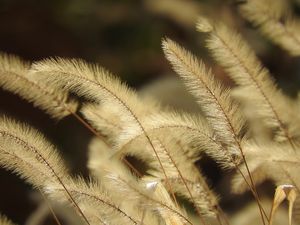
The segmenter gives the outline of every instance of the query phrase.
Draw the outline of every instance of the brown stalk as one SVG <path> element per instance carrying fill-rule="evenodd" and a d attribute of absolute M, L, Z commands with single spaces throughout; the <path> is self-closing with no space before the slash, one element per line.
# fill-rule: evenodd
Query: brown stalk
<path fill-rule="evenodd" d="M 61 224 L 53 209 L 53 208 L 50 203 L 49 201 L 42 191 L 39 187 L 37 187 L 42 197 L 46 203 L 55 221 L 58 225 L 62 225 Z"/>

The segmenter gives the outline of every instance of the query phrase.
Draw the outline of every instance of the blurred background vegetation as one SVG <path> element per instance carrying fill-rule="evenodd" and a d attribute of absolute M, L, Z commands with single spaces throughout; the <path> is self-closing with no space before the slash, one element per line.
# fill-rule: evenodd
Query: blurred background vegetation
<path fill-rule="evenodd" d="M 90 62 L 99 63 L 133 87 L 138 89 L 143 94 L 152 94 L 160 100 L 178 109 L 194 112 L 198 110 L 191 98 L 182 87 L 165 59 L 161 49 L 161 39 L 167 36 L 177 41 L 199 56 L 212 68 L 216 75 L 228 85 L 232 85 L 221 68 L 212 61 L 207 53 L 203 39 L 200 34 L 194 30 L 198 15 L 208 15 L 224 22 L 241 32 L 255 50 L 263 62 L 271 71 L 281 87 L 285 92 L 294 97 L 299 89 L 300 79 L 300 64 L 299 58 L 292 58 L 264 38 L 238 14 L 237 6 L 244 1 L 221 0 L 69 0 L 0 0 L 0 51 L 17 55 L 27 60 L 32 61 L 54 56 L 85 59 Z M 0 91 L 0 114 L 7 114 L 29 123 L 44 133 L 46 137 L 55 143 L 62 152 L 73 172 L 87 175 L 86 164 L 87 145 L 92 135 L 80 124 L 71 117 L 58 122 L 52 120 L 43 112 L 35 108 L 30 104 L 7 92 Z M 0 211 L 21 225 L 37 207 L 39 200 L 35 199 L 33 191 L 15 176 L 0 169 Z M 211 183 L 220 194 L 228 192 L 228 188 L 222 172 L 206 158 L 201 164 Z M 225 205 L 230 205 L 229 209 L 234 209 L 234 203 L 230 202 L 229 197 L 225 195 L 221 203 Z M 292 1 L 291 8 L 298 15 L 300 11 L 299 1 Z"/>

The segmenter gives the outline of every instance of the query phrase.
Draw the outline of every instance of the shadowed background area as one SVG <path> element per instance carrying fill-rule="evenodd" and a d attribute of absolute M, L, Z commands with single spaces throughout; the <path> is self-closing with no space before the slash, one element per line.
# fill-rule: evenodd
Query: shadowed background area
<path fill-rule="evenodd" d="M 280 49 L 273 45 L 252 29 L 251 25 L 242 19 L 237 12 L 237 5 L 234 1 L 214 0 L 126 0 L 120 1 L 98 0 L 29 0 L 25 1 L 9 0 L 0 0 L 0 51 L 17 55 L 29 61 L 33 61 L 55 56 L 73 58 L 81 58 L 90 62 L 99 63 L 113 73 L 119 76 L 131 86 L 140 90 L 143 95 L 151 94 L 168 105 L 185 111 L 194 112 L 199 110 L 191 97 L 183 88 L 175 78 L 175 74 L 166 60 L 161 49 L 161 39 L 167 36 L 179 42 L 210 64 L 215 74 L 228 85 L 232 85 L 222 69 L 211 60 L 206 51 L 201 34 L 197 33 L 195 27 L 198 15 L 203 14 L 217 17 L 238 30 L 246 37 L 263 62 L 271 71 L 282 89 L 291 96 L 295 96 L 299 88 L 300 76 L 299 58 L 292 58 Z M 18 97 L 7 92 L 0 90 L 0 113 L 11 116 L 28 123 L 39 130 L 60 149 L 64 157 L 74 173 L 88 175 L 86 167 L 86 154 L 87 146 L 92 135 L 88 130 L 72 117 L 68 117 L 58 122 L 51 119 L 45 113 Z M 22 224 L 35 209 L 39 201 L 31 189 L 15 176 L 1 169 L 0 174 L 0 212 L 11 218 L 16 222 Z M 200 162 L 210 181 L 220 193 L 227 192 L 229 187 L 224 180 L 222 173 L 211 160 L 207 159 Z M 299 13 L 299 3 L 292 6 L 295 13 Z M 234 209 L 234 203 L 228 203 L 225 198 L 223 204 L 229 204 Z M 53 223 L 49 217 L 49 224 Z"/>

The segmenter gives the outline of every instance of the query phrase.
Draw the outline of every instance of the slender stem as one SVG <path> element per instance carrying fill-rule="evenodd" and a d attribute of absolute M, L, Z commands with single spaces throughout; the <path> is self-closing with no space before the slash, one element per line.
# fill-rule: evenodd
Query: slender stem
<path fill-rule="evenodd" d="M 140 225 L 143 225 L 144 223 L 144 221 L 146 213 L 146 209 L 144 209 L 142 213 L 142 215 Z"/>
<path fill-rule="evenodd" d="M 41 194 L 41 195 L 46 203 L 54 219 L 58 225 L 62 225 L 59 220 L 54 211 L 52 206 L 51 205 L 49 201 L 46 197 L 42 191 L 39 187 L 37 187 L 39 191 Z"/>
<path fill-rule="evenodd" d="M 196 205 L 195 199 L 194 198 L 190 190 L 190 189 L 187 184 L 186 181 L 178 167 L 175 161 L 171 155 L 169 153 L 165 145 L 163 145 L 163 143 L 158 139 L 160 143 L 160 144 L 168 156 L 172 163 L 176 169 L 182 181 L 190 196 L 195 206 L 195 208 L 200 219 L 203 224 L 206 225 L 206 223 L 204 219 L 201 215 L 201 213 L 199 209 Z M 221 222 L 220 225 L 222 225 Z"/>
<path fill-rule="evenodd" d="M 270 220 L 268 218 L 264 211 L 260 201 L 259 196 L 257 191 L 256 186 L 254 183 L 250 170 L 244 154 L 240 145 L 241 144 L 239 144 L 241 152 L 242 157 L 248 174 L 249 175 L 250 183 L 251 181 L 251 186 L 253 189 L 253 194 L 255 198 L 257 201 L 263 224 L 265 225 L 264 217 L 264 213 L 268 221 Z"/>
<path fill-rule="evenodd" d="M 84 119 L 75 112 L 69 111 L 77 120 L 81 123 L 89 130 L 100 139 L 107 145 L 109 145 L 104 137 L 105 136 L 103 136 L 98 132 L 94 129 L 93 129 L 91 125 L 87 123 Z"/>
<path fill-rule="evenodd" d="M 220 225 L 222 225 L 222 222 L 219 214 L 217 214 L 217 220 Z"/>
<path fill-rule="evenodd" d="M 174 192 L 170 182 L 167 175 L 162 163 L 157 152 L 154 147 L 151 141 L 150 142 L 150 138 L 149 140 L 149 144 L 150 143 L 153 149 L 157 159 L 163 172 L 166 179 L 166 181 L 170 191 L 171 191 L 172 196 L 177 207 L 178 208 L 179 208 L 179 204 L 178 203 Z M 149 136 L 147 137 L 149 138 Z"/>
<path fill-rule="evenodd" d="M 218 203 L 216 207 L 218 209 L 216 210 L 220 213 L 216 215 L 218 216 L 217 219 L 221 221 L 220 224 L 222 222 L 221 217 L 220 217 L 221 215 L 223 219 L 226 224 L 226 225 L 230 225 L 230 224 L 227 217 L 219 205 Z"/>
<path fill-rule="evenodd" d="M 269 219 L 264 209 L 262 208 L 260 200 L 257 195 L 257 192 L 254 191 L 252 187 L 247 180 L 245 176 L 242 172 L 238 166 L 236 166 L 236 168 L 240 174 L 243 178 L 245 182 L 250 189 L 250 190 L 255 198 L 257 202 L 260 207 L 259 207 L 263 222 L 265 225 L 264 218 L 264 216 L 263 218 L 264 215 L 269 223 Z"/>

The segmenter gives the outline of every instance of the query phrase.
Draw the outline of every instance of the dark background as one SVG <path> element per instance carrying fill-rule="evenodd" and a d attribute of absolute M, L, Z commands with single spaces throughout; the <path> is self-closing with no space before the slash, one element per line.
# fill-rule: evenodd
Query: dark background
<path fill-rule="evenodd" d="M 201 34 L 195 32 L 195 24 L 198 15 L 203 14 L 218 17 L 241 32 L 248 40 L 264 63 L 271 71 L 282 89 L 294 98 L 299 88 L 300 76 L 299 71 L 300 67 L 298 58 L 291 58 L 284 52 L 266 40 L 238 15 L 237 5 L 234 1 L 214 0 L 200 1 L 194 0 L 125 0 L 121 1 L 97 0 L 47 0 L 0 0 L 0 51 L 17 55 L 27 60 L 34 61 L 53 56 L 77 58 L 82 58 L 90 62 L 98 63 L 107 68 L 134 88 L 141 89 L 153 82 L 159 83 L 161 79 L 168 80 L 176 76 L 172 71 L 161 50 L 161 39 L 167 36 L 177 41 L 199 56 L 211 66 L 216 75 L 228 85 L 232 85 L 220 67 L 214 64 L 207 54 Z M 70 116 L 58 122 L 51 119 L 43 112 L 16 96 L 4 91 L 0 90 L 0 113 L 12 116 L 21 121 L 25 121 L 41 131 L 51 141 L 57 145 L 75 174 L 87 175 L 86 164 L 86 148 L 91 136 L 88 130 Z M 37 206 L 31 187 L 26 185 L 14 175 L 1 169 L 0 174 L 0 212 L 22 225 L 26 219 Z M 220 193 L 227 191 L 219 187 L 223 182 L 223 173 L 208 159 L 201 163 L 210 181 Z M 299 11 L 299 5 L 292 3 L 292 8 L 297 15 Z M 176 100 L 169 103 L 180 107 L 181 103 L 176 104 Z M 192 109 L 182 104 L 187 111 Z M 223 204 L 228 204 L 225 196 Z M 230 206 L 234 209 L 234 203 Z"/>

